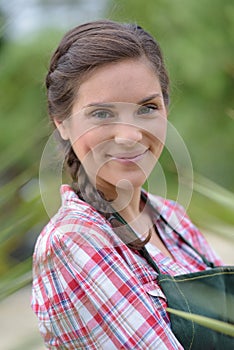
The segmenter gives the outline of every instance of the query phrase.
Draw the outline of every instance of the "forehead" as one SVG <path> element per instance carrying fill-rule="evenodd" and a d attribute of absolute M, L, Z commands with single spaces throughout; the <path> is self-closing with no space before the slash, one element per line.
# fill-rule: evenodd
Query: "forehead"
<path fill-rule="evenodd" d="M 136 60 L 130 59 L 101 66 L 90 73 L 82 83 L 79 88 L 74 107 L 84 107 L 93 103 L 118 102 L 123 102 L 136 103 L 146 97 L 157 93 L 161 94 L 161 88 L 159 80 L 156 73 L 147 59 L 140 59 Z"/>

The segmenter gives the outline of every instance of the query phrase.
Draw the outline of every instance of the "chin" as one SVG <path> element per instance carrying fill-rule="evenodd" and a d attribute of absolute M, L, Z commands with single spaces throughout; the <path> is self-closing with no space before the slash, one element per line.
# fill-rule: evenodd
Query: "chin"
<path fill-rule="evenodd" d="M 121 177 L 116 178 L 115 176 L 111 181 L 111 177 L 109 177 L 101 180 L 103 184 L 104 182 L 110 186 L 124 190 L 129 190 L 133 188 L 137 188 L 142 187 L 145 182 L 147 178 L 144 176 L 137 176 L 139 177 L 133 176 L 125 176 Z"/>
<path fill-rule="evenodd" d="M 131 188 L 138 188 L 143 186 L 153 168 L 151 163 L 150 169 L 147 163 L 147 172 L 145 172 L 141 169 L 146 169 L 146 167 L 137 168 L 133 168 L 129 167 L 121 170 L 116 168 L 104 167 L 99 171 L 96 177 L 95 182 L 98 188 L 102 188 L 107 190 L 111 188 L 119 188 L 124 190 L 128 190 Z"/>

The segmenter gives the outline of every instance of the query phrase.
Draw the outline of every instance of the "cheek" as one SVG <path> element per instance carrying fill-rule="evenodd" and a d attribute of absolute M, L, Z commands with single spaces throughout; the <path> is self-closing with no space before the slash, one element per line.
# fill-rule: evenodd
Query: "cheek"
<path fill-rule="evenodd" d="M 163 147 L 165 144 L 166 137 L 167 131 L 167 120 L 166 118 L 162 118 L 161 120 L 152 127 L 151 132 L 149 137 L 152 138 L 153 142 L 153 143 L 155 146 L 156 147 Z"/>
<path fill-rule="evenodd" d="M 87 132 L 79 137 L 75 139 L 73 136 L 71 139 L 73 147 L 73 148 L 78 158 L 81 162 L 85 160 L 83 159 L 89 158 L 98 147 L 102 141 L 102 136 L 101 138 L 100 132 L 96 131 L 92 130 L 94 131 Z"/>

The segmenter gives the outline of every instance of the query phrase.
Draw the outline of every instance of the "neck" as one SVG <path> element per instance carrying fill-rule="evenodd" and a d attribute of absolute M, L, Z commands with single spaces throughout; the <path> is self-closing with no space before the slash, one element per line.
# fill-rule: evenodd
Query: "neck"
<path fill-rule="evenodd" d="M 125 221 L 136 231 L 140 233 L 148 232 L 152 225 L 152 221 L 147 207 L 141 201 L 141 187 L 133 187 L 129 181 L 121 180 L 117 186 L 109 185 L 101 183 L 97 185 L 98 190 L 102 192 L 106 200 L 109 201 L 113 209 L 120 214 Z"/>
<path fill-rule="evenodd" d="M 138 189 L 132 189 L 132 191 L 130 191 L 122 190 L 118 191 L 118 196 L 115 200 L 112 205 L 116 211 L 118 211 L 121 216 L 128 222 L 130 222 L 136 219 L 140 214 L 141 191 L 141 188 L 136 188 Z"/>
<path fill-rule="evenodd" d="M 121 215 L 124 220 L 139 234 L 142 239 L 145 239 L 151 229 L 152 229 L 153 225 L 151 217 L 148 206 L 145 206 L 141 201 L 141 187 L 133 188 L 128 182 L 121 184 L 121 187 L 115 187 L 110 190 L 106 188 L 102 191 L 106 199 L 108 200 L 112 199 L 111 204 L 112 208 Z"/>
<path fill-rule="evenodd" d="M 127 222 L 131 221 L 135 218 L 140 214 L 141 191 L 141 187 L 135 188 L 128 182 L 124 183 L 121 183 L 121 187 L 116 187 L 112 186 L 108 188 L 103 186 L 98 186 L 100 191 L 105 195 L 106 200 L 110 201 L 111 205 Z"/>

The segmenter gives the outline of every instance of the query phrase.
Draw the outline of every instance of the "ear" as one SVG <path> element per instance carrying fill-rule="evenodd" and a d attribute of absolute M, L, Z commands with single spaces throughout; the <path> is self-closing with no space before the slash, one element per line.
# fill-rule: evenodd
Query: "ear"
<path fill-rule="evenodd" d="M 63 140 L 69 140 L 69 137 L 67 128 L 62 121 L 57 121 L 59 120 L 54 119 L 54 123 L 56 126 Z"/>

